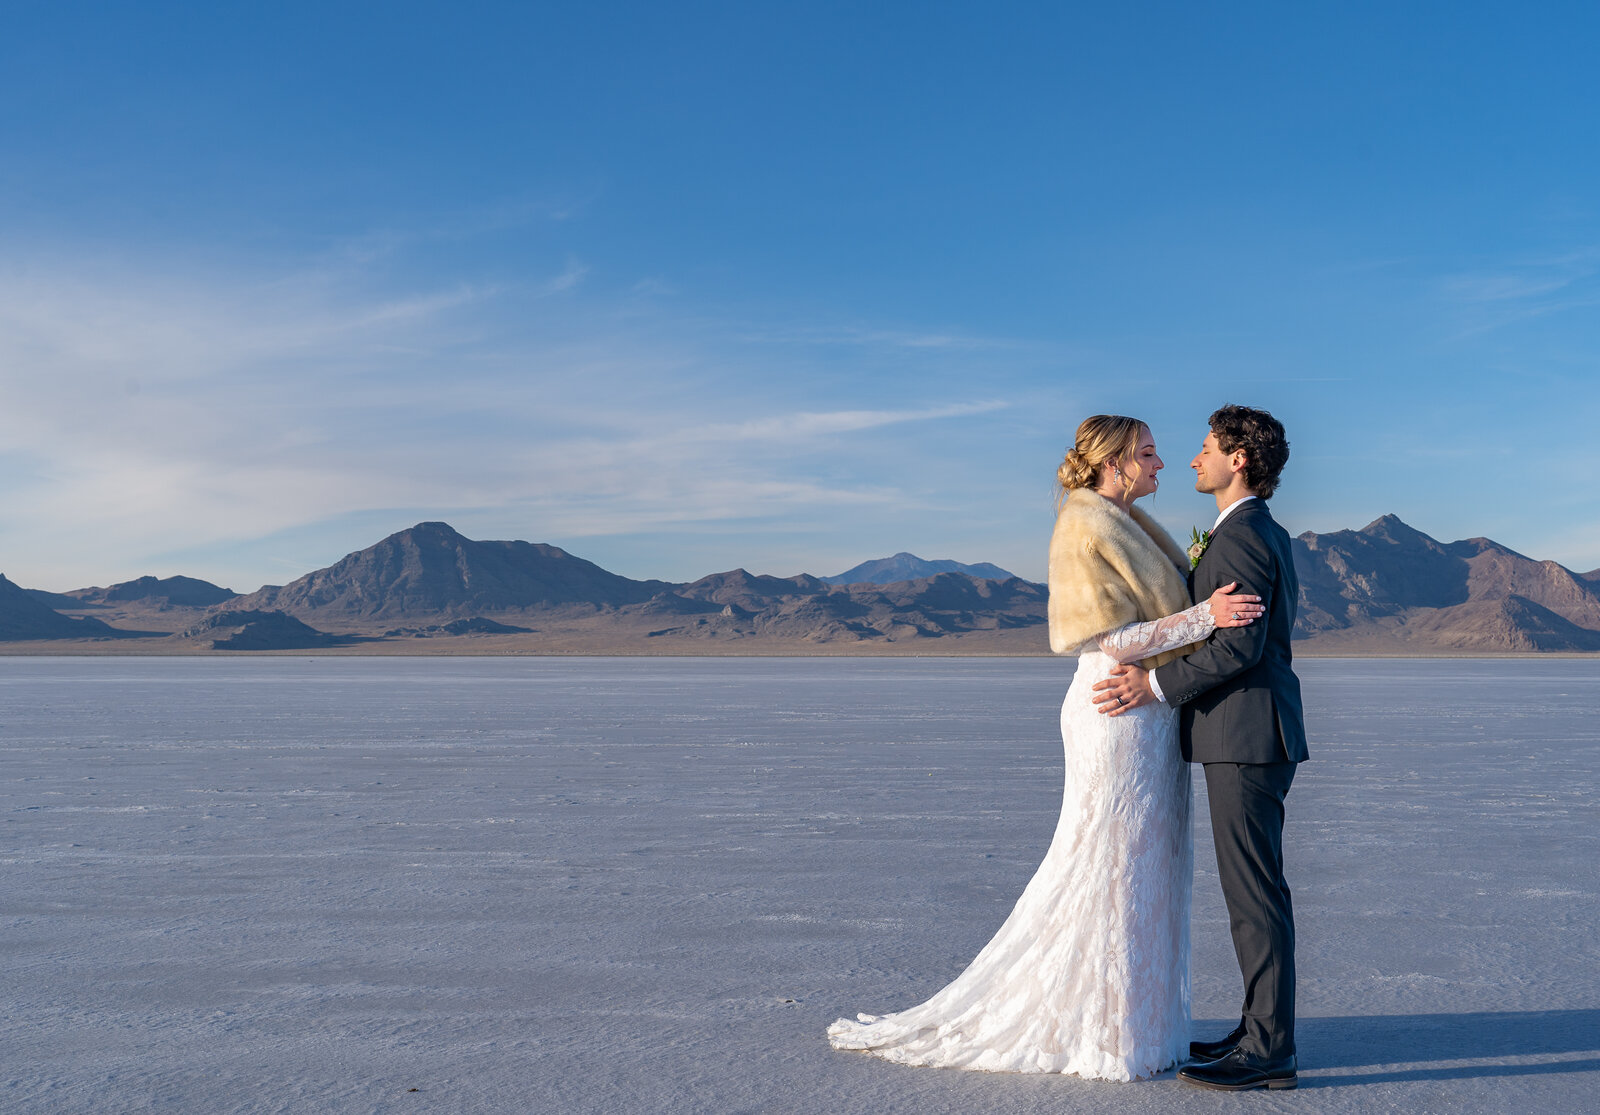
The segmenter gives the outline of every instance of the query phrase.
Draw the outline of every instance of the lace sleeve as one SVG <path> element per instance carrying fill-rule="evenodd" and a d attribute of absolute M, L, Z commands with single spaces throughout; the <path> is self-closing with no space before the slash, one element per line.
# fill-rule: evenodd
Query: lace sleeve
<path fill-rule="evenodd" d="M 1121 663 L 1132 663 L 1178 647 L 1204 640 L 1214 629 L 1215 625 L 1208 603 L 1203 602 L 1184 611 L 1153 621 L 1137 622 L 1097 636 L 1095 640 L 1102 651 Z"/>

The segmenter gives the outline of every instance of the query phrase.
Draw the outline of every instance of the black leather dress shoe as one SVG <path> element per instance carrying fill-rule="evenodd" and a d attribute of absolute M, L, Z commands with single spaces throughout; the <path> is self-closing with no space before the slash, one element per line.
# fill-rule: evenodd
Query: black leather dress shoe
<path fill-rule="evenodd" d="M 1190 1042 L 1190 1059 L 1197 1062 L 1215 1061 L 1228 1054 L 1238 1047 L 1246 1032 L 1246 1025 L 1242 1022 L 1222 1040 L 1210 1042 Z"/>
<path fill-rule="evenodd" d="M 1233 1091 L 1259 1088 L 1290 1089 L 1297 1087 L 1297 1061 L 1294 1055 L 1275 1060 L 1261 1058 L 1237 1048 L 1220 1059 L 1209 1063 L 1189 1065 L 1177 1073 L 1178 1078 L 1190 1084 L 1212 1089 Z"/>

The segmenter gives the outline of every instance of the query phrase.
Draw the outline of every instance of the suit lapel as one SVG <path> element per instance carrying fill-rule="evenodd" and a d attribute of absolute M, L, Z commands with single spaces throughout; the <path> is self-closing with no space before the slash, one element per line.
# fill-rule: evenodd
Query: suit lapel
<path fill-rule="evenodd" d="M 1211 553 L 1211 547 L 1219 534 L 1225 533 L 1235 526 L 1246 516 L 1267 512 L 1265 501 L 1257 497 L 1251 499 L 1228 515 L 1225 519 L 1212 530 L 1210 540 L 1199 562 L 1189 575 L 1189 584 L 1191 599 L 1196 599 L 1195 594 L 1200 583 L 1198 578 Z M 1217 586 L 1224 582 L 1217 581 Z"/>

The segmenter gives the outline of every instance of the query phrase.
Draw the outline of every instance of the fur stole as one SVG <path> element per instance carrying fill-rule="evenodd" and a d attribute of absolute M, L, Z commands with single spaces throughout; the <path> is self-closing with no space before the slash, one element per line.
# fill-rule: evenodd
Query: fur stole
<path fill-rule="evenodd" d="M 1136 506 L 1129 515 L 1111 501 L 1088 489 L 1071 490 L 1056 522 L 1050 548 L 1048 617 L 1051 648 L 1056 654 L 1069 653 L 1093 637 L 1131 623 L 1161 619 L 1191 606 L 1185 576 L 1188 565 L 1186 555 L 1163 529 Z M 1150 670 L 1193 650 L 1193 646 L 1162 653 L 1139 664 Z"/>

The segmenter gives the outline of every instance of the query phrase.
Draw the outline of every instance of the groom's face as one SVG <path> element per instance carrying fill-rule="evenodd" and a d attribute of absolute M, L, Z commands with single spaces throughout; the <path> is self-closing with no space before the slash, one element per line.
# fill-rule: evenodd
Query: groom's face
<path fill-rule="evenodd" d="M 1243 462 L 1243 452 L 1237 451 L 1232 454 L 1226 453 L 1219 447 L 1214 431 L 1206 435 L 1200 452 L 1191 462 L 1190 466 L 1196 473 L 1195 489 L 1199 492 L 1208 494 L 1227 489 Z"/>

